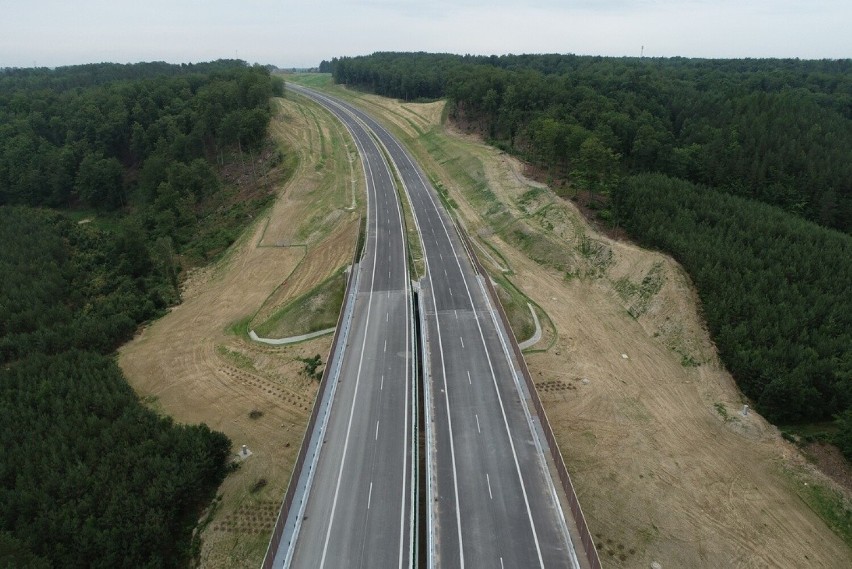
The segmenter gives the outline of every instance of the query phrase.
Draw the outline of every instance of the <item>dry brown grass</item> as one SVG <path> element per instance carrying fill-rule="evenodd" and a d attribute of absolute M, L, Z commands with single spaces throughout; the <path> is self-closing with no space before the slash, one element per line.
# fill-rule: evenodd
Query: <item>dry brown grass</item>
<path fill-rule="evenodd" d="M 556 326 L 558 336 L 552 348 L 527 358 L 606 567 L 647 567 L 653 559 L 668 567 L 852 567 L 852 552 L 800 498 L 795 485 L 832 483 L 808 465 L 796 449 L 781 439 L 777 431 L 757 414 L 739 415 L 743 400 L 730 375 L 723 369 L 697 311 L 697 296 L 683 270 L 671 258 L 596 234 L 572 205 L 523 177 L 523 167 L 516 160 L 469 137 L 438 127 L 439 105 L 414 105 L 359 95 L 414 143 L 415 152 L 431 176 L 447 188 L 471 234 L 496 249 L 511 271 L 511 280 L 545 310 Z M 494 197 L 485 197 L 465 186 L 464 177 L 485 181 Z M 510 219 L 511 231 L 493 226 L 493 222 Z M 501 208 L 507 215 L 490 215 Z"/>
<path fill-rule="evenodd" d="M 134 389 L 150 406 L 182 423 L 204 423 L 227 434 L 235 445 L 235 455 L 244 444 L 254 453 L 219 488 L 221 499 L 202 533 L 201 566 L 213 568 L 259 567 L 304 431 L 318 384 L 303 375 L 304 364 L 296 358 L 328 353 L 331 336 L 288 347 L 270 347 L 251 343 L 244 337 L 245 325 L 261 307 L 296 296 L 313 288 L 350 261 L 357 233 L 358 211 L 349 211 L 353 191 L 362 192 L 350 173 L 359 167 L 349 161 L 349 152 L 339 126 L 316 107 L 282 99 L 272 128 L 286 152 L 298 152 L 301 158 L 296 173 L 279 192 L 279 197 L 266 216 L 256 222 L 216 266 L 196 272 L 187 280 L 183 303 L 147 328 L 121 350 L 119 363 Z"/>

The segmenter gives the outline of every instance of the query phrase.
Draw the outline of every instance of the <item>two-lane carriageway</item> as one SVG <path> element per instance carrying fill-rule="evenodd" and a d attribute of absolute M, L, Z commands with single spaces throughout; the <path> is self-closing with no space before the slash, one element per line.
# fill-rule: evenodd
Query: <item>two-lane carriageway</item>
<path fill-rule="evenodd" d="M 414 558 L 413 501 L 416 491 L 413 441 L 415 434 L 413 331 L 412 302 L 402 218 L 392 174 L 379 147 L 361 123 L 345 110 L 328 104 L 327 108 L 346 125 L 357 145 L 365 173 L 368 202 L 368 218 L 363 257 L 359 265 L 359 285 L 346 348 L 317 461 L 303 508 L 291 514 L 301 516 L 292 547 L 280 547 L 273 566 L 304 568 L 410 568 Z"/>

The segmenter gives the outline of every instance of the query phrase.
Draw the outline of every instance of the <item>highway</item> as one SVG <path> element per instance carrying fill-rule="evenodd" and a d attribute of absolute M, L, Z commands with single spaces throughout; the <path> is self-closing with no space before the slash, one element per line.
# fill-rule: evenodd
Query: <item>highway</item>
<path fill-rule="evenodd" d="M 556 489 L 548 469 L 546 447 L 542 447 L 509 342 L 513 341 L 498 319 L 451 220 L 431 185 L 412 157 L 387 130 L 360 109 L 312 91 L 308 94 L 337 113 L 353 133 L 368 128 L 384 146 L 409 198 L 424 251 L 427 275 L 419 282 L 423 330 L 428 479 L 427 536 L 427 566 L 449 568 L 579 567 Z M 348 530 L 381 548 L 388 535 L 371 536 L 354 527 Z M 367 329 L 361 340 L 368 349 L 375 349 L 383 340 L 369 338 L 378 331 Z M 365 566 L 359 557 L 347 558 L 346 566 Z M 363 488 L 367 478 L 359 475 L 356 487 Z M 372 567 L 395 566 L 378 560 Z M 302 529 L 303 534 L 313 519 L 309 516 Z M 349 516 L 351 523 L 361 523 L 360 517 Z M 333 482 L 321 486 L 331 492 Z M 367 149 L 366 139 L 358 144 Z M 359 344 L 354 338 L 349 349 Z M 354 539 L 343 535 L 344 542 Z"/>
<path fill-rule="evenodd" d="M 414 562 L 413 501 L 415 494 L 412 442 L 415 433 L 413 333 L 412 302 L 402 219 L 392 175 L 380 149 L 366 130 L 353 118 L 337 107 L 327 106 L 350 129 L 364 165 L 368 202 L 368 216 L 364 253 L 359 266 L 359 286 L 340 372 L 322 444 L 293 548 L 281 547 L 272 566 L 306 568 L 375 568 L 408 567 Z"/>
<path fill-rule="evenodd" d="M 429 407 L 433 432 L 431 447 L 434 484 L 430 520 L 434 533 L 429 549 L 430 565 L 445 568 L 464 567 L 579 567 L 554 486 L 528 410 L 516 363 L 507 345 L 509 338 L 497 319 L 452 224 L 433 187 L 406 149 L 381 125 L 357 108 L 347 107 L 375 132 L 396 166 L 410 201 L 423 244 L 427 273 L 421 284 L 429 360 L 423 364 L 428 370 Z"/>

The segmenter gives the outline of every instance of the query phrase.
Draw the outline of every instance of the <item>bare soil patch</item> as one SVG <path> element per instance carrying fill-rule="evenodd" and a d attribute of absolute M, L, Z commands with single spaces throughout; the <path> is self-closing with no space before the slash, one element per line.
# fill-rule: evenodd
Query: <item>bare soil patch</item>
<path fill-rule="evenodd" d="M 556 327 L 552 348 L 526 355 L 606 567 L 648 567 L 653 560 L 665 567 L 852 567 L 852 551 L 798 495 L 797 484 L 835 485 L 806 461 L 801 453 L 755 412 L 741 416 L 743 397 L 721 364 L 699 314 L 697 296 L 685 272 L 670 258 L 600 234 L 582 216 L 575 205 L 523 177 L 524 166 L 505 154 L 435 123 L 413 129 L 403 107 L 433 121 L 441 114 L 434 108 L 357 95 L 406 135 L 429 174 L 446 188 L 470 234 L 507 269 L 510 280 L 545 311 Z M 484 181 L 488 193 L 473 188 Z"/>
<path fill-rule="evenodd" d="M 302 439 L 317 387 L 316 381 L 306 376 L 304 360 L 320 353 L 325 360 L 332 337 L 324 337 L 288 347 L 273 347 L 251 343 L 245 336 L 245 325 L 274 293 L 283 298 L 297 296 L 341 269 L 351 257 L 357 235 L 358 211 L 348 211 L 354 186 L 350 174 L 341 179 L 338 174 L 359 168 L 348 160 L 340 131 L 315 108 L 281 99 L 271 128 L 286 152 L 298 152 L 301 158 L 295 174 L 278 192 L 278 198 L 265 217 L 256 221 L 216 265 L 195 271 L 184 284 L 183 303 L 147 328 L 120 350 L 119 363 L 132 386 L 146 404 L 182 423 L 204 423 L 227 434 L 233 440 L 235 456 L 244 444 L 252 453 L 219 487 L 220 498 L 201 534 L 200 566 L 212 568 L 259 567 Z M 300 247 L 287 246 L 298 240 Z"/>
<path fill-rule="evenodd" d="M 342 267 L 351 263 L 354 247 L 353 236 L 358 234 L 358 219 L 350 214 L 346 219 L 341 219 L 338 226 L 323 242 L 323 246 L 310 248 L 301 260 L 298 268 L 287 275 L 263 303 L 249 323 L 249 327 L 263 323 L 276 311 L 292 300 L 310 291 L 329 276 L 328 266 Z"/>
<path fill-rule="evenodd" d="M 848 491 L 852 491 L 852 468 L 836 446 L 822 442 L 817 441 L 806 445 L 802 450 L 805 454 L 819 469 L 830 477 Z"/>

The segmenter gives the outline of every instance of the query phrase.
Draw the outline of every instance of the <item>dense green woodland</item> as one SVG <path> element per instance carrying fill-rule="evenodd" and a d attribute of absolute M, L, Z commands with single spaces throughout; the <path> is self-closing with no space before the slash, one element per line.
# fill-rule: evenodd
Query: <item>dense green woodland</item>
<path fill-rule="evenodd" d="M 822 224 L 851 232 L 852 224 L 852 60 L 824 61 L 774 60 L 725 60 L 609 58 L 565 55 L 474 56 L 416 53 L 377 53 L 371 56 L 334 59 L 321 67 L 332 72 L 336 81 L 405 100 L 448 97 L 452 116 L 462 123 L 476 128 L 495 143 L 549 170 L 556 177 L 586 169 L 579 159 L 581 146 L 592 138 L 614 153 L 624 173 L 659 172 L 776 205 Z"/>
<path fill-rule="evenodd" d="M 782 424 L 829 417 L 851 407 L 852 398 L 852 237 L 786 214 L 783 210 L 657 174 L 633 176 L 615 190 L 613 198 L 617 219 L 645 245 L 670 252 L 686 269 L 697 285 L 705 317 L 721 356 L 744 392 L 754 398 L 760 410 Z"/>
<path fill-rule="evenodd" d="M 162 64 L 117 65 L 103 64 L 48 70 L 7 70 L 0 73 L 0 204 L 96 209 L 104 212 L 129 208 L 148 234 L 168 238 L 178 250 L 192 239 L 199 218 L 207 214 L 219 186 L 216 168 L 231 149 L 254 156 L 264 141 L 270 116 L 269 97 L 281 93 L 282 83 L 272 80 L 267 68 L 245 66 L 242 62 L 220 61 L 215 63 L 177 66 Z"/>
<path fill-rule="evenodd" d="M 582 189 L 601 218 L 620 225 L 639 241 L 671 253 L 686 267 L 698 287 L 706 319 L 724 361 L 742 389 L 771 420 L 782 423 L 827 420 L 840 413 L 845 453 L 852 459 L 852 173 L 852 61 L 640 59 L 544 55 L 485 57 L 426 54 L 377 53 L 371 56 L 335 59 L 321 65 L 337 82 L 408 100 L 448 97 L 451 120 L 478 131 L 495 144 L 526 159 L 550 177 L 560 192 L 575 196 Z"/>
<path fill-rule="evenodd" d="M 224 435 L 202 426 L 178 426 L 141 405 L 110 354 L 133 334 L 139 324 L 156 317 L 177 301 L 181 264 L 209 259 L 228 247 L 248 218 L 268 201 L 268 192 L 251 190 L 262 182 L 235 187 L 232 178 L 257 176 L 256 159 L 265 149 L 270 97 L 281 92 L 284 84 L 272 79 L 267 69 L 234 60 L 195 65 L 90 65 L 50 70 L 0 69 L 0 275 L 0 545 L 0 567 L 185 567 L 198 548 L 191 536 L 202 508 L 208 504 L 227 471 L 231 443 Z M 83 216 L 94 218 L 89 224 L 76 221 Z"/>

